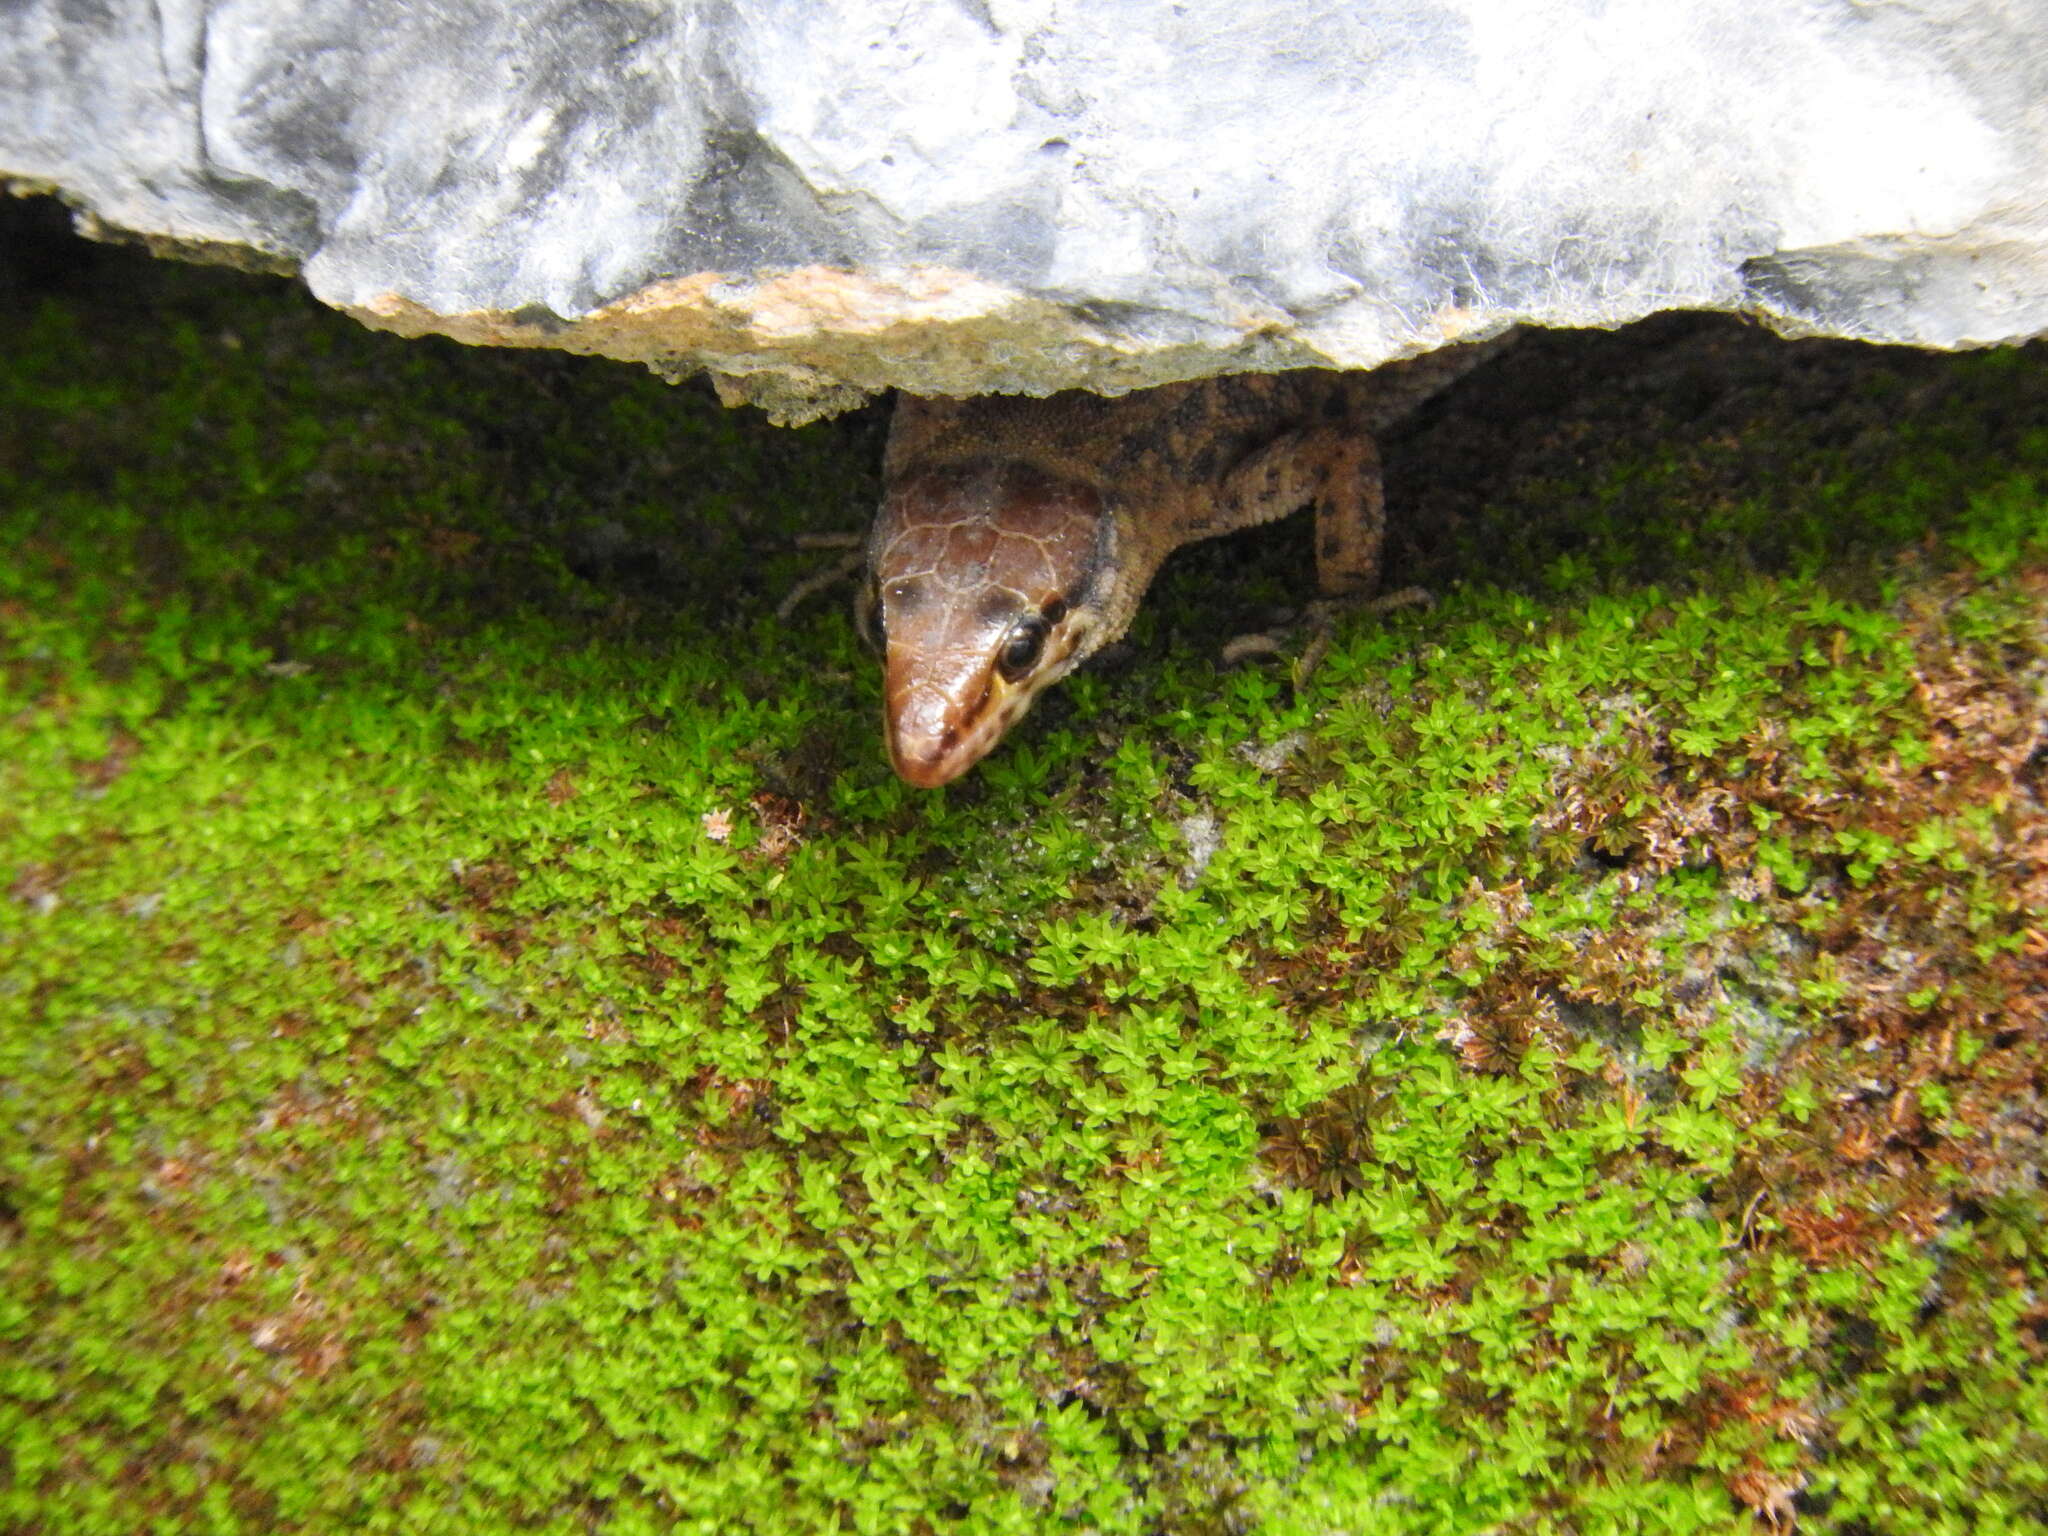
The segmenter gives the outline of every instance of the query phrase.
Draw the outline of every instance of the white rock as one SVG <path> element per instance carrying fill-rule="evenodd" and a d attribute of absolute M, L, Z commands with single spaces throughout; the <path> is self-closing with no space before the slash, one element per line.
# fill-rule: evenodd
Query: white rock
<path fill-rule="evenodd" d="M 251 256 L 296 268 L 317 296 L 374 324 L 483 342 L 558 346 L 727 375 L 727 388 L 795 416 L 892 385 L 932 393 L 1129 387 L 1215 372 L 1309 364 L 1360 367 L 1513 324 L 1616 325 L 1668 307 L 1746 311 L 1782 329 L 1948 348 L 2048 334 L 2048 0 L 1928 0 L 1884 7 L 1841 0 L 1183 0 L 905 0 L 888 8 L 817 0 L 480 3 L 400 0 L 15 0 L 0 11 L 0 176 L 65 194 L 100 222 L 214 256 Z"/>

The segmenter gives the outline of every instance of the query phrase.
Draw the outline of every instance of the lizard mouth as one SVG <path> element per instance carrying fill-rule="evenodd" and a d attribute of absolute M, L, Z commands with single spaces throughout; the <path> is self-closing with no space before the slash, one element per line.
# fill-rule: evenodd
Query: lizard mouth
<path fill-rule="evenodd" d="M 1038 663 L 1029 672 L 1006 678 L 1000 663 L 992 663 L 983 655 L 953 670 L 906 649 L 886 659 L 884 681 L 885 736 L 892 763 L 900 778 L 918 788 L 936 788 L 959 777 L 984 758 L 1029 711 L 1038 696 L 1070 673 L 1088 651 L 1088 641 L 1096 630 L 1091 616 L 1077 613 L 1069 615 L 1048 634 Z"/>
<path fill-rule="evenodd" d="M 979 762 L 1029 709 L 1037 689 L 1017 688 L 992 675 L 977 708 L 962 711 L 941 691 L 928 685 L 889 690 L 885 714 L 886 738 L 893 767 L 900 777 L 917 788 L 936 788 L 958 778 Z"/>

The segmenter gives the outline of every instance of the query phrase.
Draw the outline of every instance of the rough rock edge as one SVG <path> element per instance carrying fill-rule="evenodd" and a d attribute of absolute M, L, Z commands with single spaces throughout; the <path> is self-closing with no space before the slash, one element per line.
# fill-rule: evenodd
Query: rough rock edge
<path fill-rule="evenodd" d="M 180 237 L 134 230 L 104 221 L 88 204 L 68 193 L 59 185 L 44 179 L 0 172 L 0 194 L 19 197 L 50 196 L 71 210 L 74 230 L 82 237 L 99 243 L 140 247 L 156 257 L 217 266 L 258 274 L 296 279 L 302 270 L 298 259 L 283 251 L 270 251 L 242 242 Z"/>
<path fill-rule="evenodd" d="M 706 370 L 725 404 L 755 404 L 780 425 L 799 424 L 856 407 L 877 394 L 897 387 L 921 395 L 962 397 L 987 392 L 991 371 L 1004 375 L 1007 393 L 1048 394 L 1085 384 L 1106 396 L 1216 374 L 1350 365 L 1274 328 L 1269 320 L 1248 324 L 1237 338 L 1152 347 L 1141 351 L 1079 311 L 957 270 L 925 266 L 890 275 L 814 266 L 742 279 L 711 272 L 652 284 L 577 321 L 529 313 L 437 314 L 397 295 L 341 310 L 367 325 L 409 337 L 432 333 L 474 345 L 539 346 L 640 362 L 671 381 Z M 1438 314 L 1434 333 L 1380 361 L 1390 361 L 1456 342 L 1482 340 L 1510 327 L 1462 310 Z"/>
<path fill-rule="evenodd" d="M 957 269 L 926 265 L 890 272 L 811 266 L 750 275 L 709 272 L 658 281 L 576 320 L 542 309 L 440 313 L 396 294 L 338 309 L 366 326 L 410 338 L 437 334 L 467 345 L 547 348 L 642 364 L 671 383 L 705 372 L 725 405 L 753 404 L 778 425 L 799 425 L 848 411 L 889 390 L 955 398 L 990 392 L 1042 395 L 1081 386 L 1109 396 L 1196 377 L 1308 367 L 1369 368 L 1455 343 L 1485 340 L 1519 324 L 1618 327 L 1654 312 L 1601 317 L 1440 311 L 1383 356 L 1336 355 L 1285 329 L 1270 311 L 1247 312 L 1235 333 L 1160 313 L 1156 331 L 1179 339 L 1134 341 L 1148 316 L 1121 311 L 1098 322 L 1082 306 L 1058 303 Z M 1853 251 L 1785 251 L 1745 264 L 1742 303 L 1675 305 L 1740 314 L 1786 337 L 1842 337 L 1944 350 L 2015 343 L 2047 334 L 2014 310 L 2010 332 L 1971 336 L 1946 347 L 1881 323 L 1892 304 L 1876 300 L 1868 326 L 1845 329 L 1815 296 L 1839 286 L 1845 256 L 1870 270 L 1902 269 L 1895 300 L 1905 308 L 1922 283 L 1955 284 L 1945 241 L 1875 242 Z M 292 255 L 239 243 L 152 234 L 111 225 L 80 199 L 42 178 L 0 175 L 0 192 L 60 197 L 86 238 L 141 246 L 155 255 L 296 279 L 302 268 Z M 1994 242 L 1980 254 L 2022 293 L 2046 273 L 2038 251 Z"/>

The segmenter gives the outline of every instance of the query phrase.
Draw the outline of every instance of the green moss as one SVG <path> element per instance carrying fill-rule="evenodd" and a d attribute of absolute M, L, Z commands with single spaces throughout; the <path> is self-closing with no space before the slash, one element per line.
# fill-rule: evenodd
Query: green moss
<path fill-rule="evenodd" d="M 1383 1532 L 1729 1530 L 1770 1509 L 1820 1531 L 2015 1531 L 2048 1527 L 2048 1402 L 2037 1367 L 2042 1250 L 2039 702 L 2047 456 L 2040 357 L 1851 358 L 1831 410 L 1884 430 L 1818 432 L 1761 389 L 1694 433 L 1654 414 L 1488 491 L 1410 558 L 1442 598 L 1430 611 L 1347 625 L 1312 681 L 1212 664 L 1240 591 L 1283 590 L 1296 552 L 1281 533 L 1179 563 L 1123 672 L 1080 679 L 966 785 L 924 796 L 890 778 L 876 741 L 876 684 L 837 611 L 772 612 L 808 565 L 795 532 L 858 526 L 873 498 L 875 420 L 779 432 L 619 368 L 368 336 L 276 285 L 123 265 L 152 301 L 126 316 L 52 298 L 0 343 L 0 879 L 0 1419 L 6 1523 L 64 1531 L 370 1529 Z"/>

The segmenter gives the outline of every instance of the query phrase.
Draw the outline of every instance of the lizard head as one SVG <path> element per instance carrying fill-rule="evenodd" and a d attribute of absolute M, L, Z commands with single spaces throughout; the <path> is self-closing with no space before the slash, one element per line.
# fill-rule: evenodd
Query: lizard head
<path fill-rule="evenodd" d="M 856 615 L 863 636 L 883 657 L 885 733 L 892 761 L 901 778 L 918 787 L 936 787 L 962 774 L 988 752 L 1042 692 L 1118 632 L 1102 609 L 1112 594 L 1116 528 L 1097 491 L 1015 461 L 988 461 L 923 470 L 889 487 L 868 543 L 868 569 Z"/>

